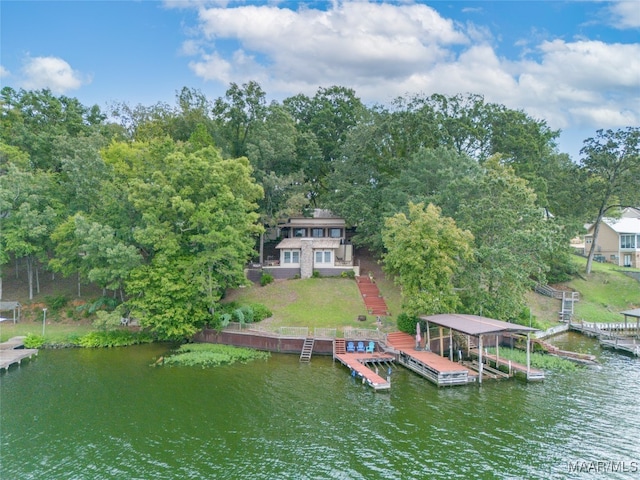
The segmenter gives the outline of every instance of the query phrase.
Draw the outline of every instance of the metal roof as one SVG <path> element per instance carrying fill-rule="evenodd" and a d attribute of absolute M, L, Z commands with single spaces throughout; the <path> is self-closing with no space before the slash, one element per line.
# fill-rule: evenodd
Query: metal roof
<path fill-rule="evenodd" d="M 439 314 L 427 316 L 425 315 L 418 317 L 434 324 L 455 330 L 462 333 L 474 336 L 489 334 L 508 333 L 525 333 L 535 331 L 536 329 L 516 324 L 475 315 L 461 314 Z"/>
<path fill-rule="evenodd" d="M 4 302 L 0 302 L 0 311 L 11 310 L 17 309 L 18 308 L 22 306 L 19 302 L 11 301 L 2 301 Z"/>
<path fill-rule="evenodd" d="M 627 316 L 633 317 L 640 318 L 640 308 L 636 308 L 638 309 L 634 309 L 626 311 L 621 312 L 622 315 Z"/>
<path fill-rule="evenodd" d="M 341 240 L 340 239 L 322 238 L 316 238 L 306 237 L 302 238 L 298 237 L 296 238 L 284 238 L 276 247 L 276 249 L 301 249 L 303 242 L 311 243 L 311 247 L 314 249 L 335 249 L 339 248 Z"/>

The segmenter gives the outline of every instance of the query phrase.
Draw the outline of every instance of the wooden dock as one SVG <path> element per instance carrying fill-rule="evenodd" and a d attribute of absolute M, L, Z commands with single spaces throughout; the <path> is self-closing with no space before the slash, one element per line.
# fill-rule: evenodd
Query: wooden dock
<path fill-rule="evenodd" d="M 640 344 L 637 339 L 640 332 L 640 325 L 636 322 L 599 323 L 598 322 L 573 322 L 569 325 L 570 329 L 580 332 L 588 336 L 597 337 L 601 346 L 607 348 L 618 350 L 640 357 Z"/>
<path fill-rule="evenodd" d="M 398 332 L 388 334 L 387 341 L 387 346 L 397 352 L 397 362 L 424 377 L 439 386 L 446 386 L 463 385 L 477 381 L 478 375 L 475 371 L 459 363 L 453 362 L 432 352 L 415 349 L 416 342 L 414 337 L 405 333 Z"/>
<path fill-rule="evenodd" d="M 345 339 L 336 339 L 334 343 L 334 359 L 338 361 L 349 368 L 353 376 L 362 379 L 362 382 L 370 386 L 376 391 L 384 391 L 390 389 L 390 380 L 388 375 L 386 379 L 377 373 L 377 365 L 382 364 L 389 368 L 395 357 L 387 353 L 378 351 L 370 352 L 361 352 L 351 353 L 345 352 Z M 374 364 L 376 371 L 373 370 L 367 365 Z"/>
<path fill-rule="evenodd" d="M 24 349 L 24 337 L 14 337 L 0 344 L 0 370 L 8 370 L 10 366 L 16 364 L 20 365 L 23 359 L 32 357 L 38 354 L 38 349 Z"/>
<path fill-rule="evenodd" d="M 600 337 L 599 341 L 601 346 L 608 348 L 625 352 L 636 356 L 640 356 L 640 345 L 635 338 L 627 337 L 614 336 L 611 338 Z"/>
<path fill-rule="evenodd" d="M 488 364 L 490 368 L 493 363 L 494 370 L 500 371 L 501 366 L 506 368 L 508 376 L 514 376 L 517 374 L 521 374 L 525 376 L 528 381 L 541 381 L 545 379 L 544 371 L 526 366 L 522 364 L 496 356 L 496 355 L 483 352 L 482 357 L 484 364 Z M 479 357 L 478 348 L 469 350 L 472 357 Z M 483 372 L 486 368 L 486 365 L 483 365 Z"/>

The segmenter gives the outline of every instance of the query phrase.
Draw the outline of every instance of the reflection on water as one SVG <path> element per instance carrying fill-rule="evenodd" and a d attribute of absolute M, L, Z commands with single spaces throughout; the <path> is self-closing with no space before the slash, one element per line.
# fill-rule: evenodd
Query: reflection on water
<path fill-rule="evenodd" d="M 251 479 L 548 478 L 592 478 L 601 461 L 616 469 L 627 468 L 627 472 L 609 473 L 606 478 L 640 477 L 628 470 L 640 467 L 640 446 L 636 443 L 640 426 L 640 360 L 601 350 L 593 340 L 569 333 L 553 340 L 559 347 L 597 354 L 602 364 L 569 374 L 548 374 L 544 383 L 528 384 L 514 380 L 440 389 L 401 367 L 393 369 L 391 393 L 375 393 L 350 376 L 345 368 L 328 358 L 314 357 L 310 364 L 299 364 L 297 356 L 274 355 L 270 360 L 213 369 L 150 367 L 153 359 L 167 350 L 160 345 L 101 350 L 41 351 L 38 359 L 0 376 L 0 478 L 5 479 Z"/>

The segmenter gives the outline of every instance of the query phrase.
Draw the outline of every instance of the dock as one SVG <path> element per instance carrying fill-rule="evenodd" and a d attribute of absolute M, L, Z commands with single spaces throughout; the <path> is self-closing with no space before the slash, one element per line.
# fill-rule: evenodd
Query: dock
<path fill-rule="evenodd" d="M 600 337 L 599 341 L 601 346 L 604 347 L 625 352 L 636 356 L 640 356 L 640 345 L 634 337 L 627 337 L 613 336 L 612 338 Z"/>
<path fill-rule="evenodd" d="M 640 334 L 640 325 L 638 321 L 634 322 L 629 322 L 625 316 L 625 322 L 598 323 L 592 322 L 573 322 L 568 325 L 570 329 L 581 333 L 585 335 L 598 338 L 600 345 L 603 347 L 624 352 L 636 356 L 640 356 L 640 343 L 637 341 Z M 622 312 L 629 314 L 640 315 L 640 309 L 628 312 Z"/>
<path fill-rule="evenodd" d="M 336 339 L 334 345 L 334 360 L 336 360 L 350 369 L 352 376 L 361 378 L 363 383 L 368 385 L 376 391 L 385 391 L 390 390 L 390 377 L 384 378 L 377 373 L 377 365 L 384 365 L 387 369 L 396 358 L 392 355 L 381 351 L 365 352 L 346 352 L 344 339 Z M 374 364 L 375 371 L 368 366 Z"/>
<path fill-rule="evenodd" d="M 0 344 L 0 370 L 8 370 L 10 366 L 16 364 L 20 365 L 23 359 L 29 358 L 29 359 L 38 354 L 38 349 L 24 349 L 24 337 L 14 337 Z"/>
<path fill-rule="evenodd" d="M 501 367 L 508 369 L 506 374 L 510 377 L 519 374 L 524 375 L 528 381 L 541 381 L 545 379 L 544 371 L 526 366 L 522 364 L 496 356 L 496 355 L 485 352 L 482 353 L 483 366 L 483 371 L 496 372 L 502 372 Z M 470 350 L 471 357 L 479 358 L 479 353 L 477 348 Z"/>
<path fill-rule="evenodd" d="M 463 385 L 477 381 L 479 375 L 475 371 L 462 364 L 454 362 L 435 353 L 429 351 L 416 349 L 416 341 L 414 337 L 408 334 L 400 332 L 388 334 L 387 341 L 387 346 L 397 352 L 397 361 L 402 365 L 429 380 L 439 386 L 446 386 Z"/>

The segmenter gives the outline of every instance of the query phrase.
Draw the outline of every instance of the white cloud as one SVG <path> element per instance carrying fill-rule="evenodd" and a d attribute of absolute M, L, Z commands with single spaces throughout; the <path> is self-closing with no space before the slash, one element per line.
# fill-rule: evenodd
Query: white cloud
<path fill-rule="evenodd" d="M 2 78 L 9 77 L 11 74 L 4 66 L 0 65 L 0 78 Z"/>
<path fill-rule="evenodd" d="M 55 94 L 63 94 L 71 90 L 79 89 L 84 84 L 90 83 L 90 78 L 85 77 L 80 73 L 72 69 L 70 65 L 61 58 L 48 56 L 50 57 L 28 57 L 25 62 L 22 69 L 22 79 L 21 84 L 24 89 L 39 89 L 48 88 Z"/>
<path fill-rule="evenodd" d="M 545 120 L 553 128 L 612 128 L 640 124 L 640 44 L 609 44 L 599 41 L 544 40 L 538 35 L 521 44 L 520 57 L 511 59 L 500 57 L 493 46 L 494 35 L 486 26 L 471 24 L 462 25 L 445 18 L 426 5 L 336 1 L 327 11 L 303 7 L 296 10 L 274 6 L 253 6 L 202 8 L 199 12 L 199 36 L 186 42 L 183 51 L 196 57 L 189 65 L 198 77 L 225 84 L 257 80 L 270 95 L 314 94 L 319 86 L 340 85 L 353 88 L 364 101 L 385 103 L 397 96 L 439 93 L 451 95 L 469 93 L 480 93 L 488 101 L 523 110 L 536 118 Z M 621 2 L 613 7 L 623 11 L 633 2 Z M 627 12 L 625 18 L 633 18 L 632 12 Z"/>
<path fill-rule="evenodd" d="M 231 39 L 239 42 L 245 57 L 265 58 L 270 78 L 289 78 L 292 84 L 307 85 L 302 91 L 315 90 L 318 85 L 358 83 L 364 85 L 368 82 L 399 82 L 412 75 L 417 65 L 428 68 L 451 54 L 445 47 L 468 42 L 466 36 L 455 28 L 452 21 L 441 18 L 436 11 L 424 5 L 392 5 L 361 2 L 336 4 L 328 11 L 302 8 L 298 11 L 270 6 L 246 6 L 234 8 L 213 8 L 200 10 L 202 36 L 215 43 Z M 201 67 L 198 74 L 205 78 L 211 78 Z M 220 49 L 214 54 L 222 56 Z"/>
<path fill-rule="evenodd" d="M 611 19 L 611 24 L 615 27 L 621 29 L 629 29 L 640 28 L 640 6 L 637 0 L 622 0 L 612 4 L 609 8 Z"/>

